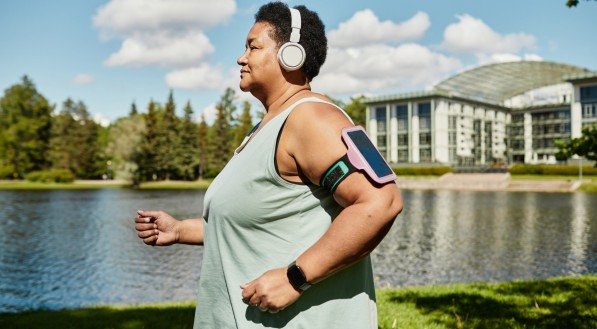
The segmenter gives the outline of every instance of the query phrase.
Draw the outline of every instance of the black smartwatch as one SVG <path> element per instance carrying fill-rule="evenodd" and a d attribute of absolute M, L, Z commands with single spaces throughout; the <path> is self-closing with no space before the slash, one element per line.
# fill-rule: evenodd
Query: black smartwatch
<path fill-rule="evenodd" d="M 307 281 L 303 271 L 294 261 L 287 267 L 287 276 L 290 283 L 297 291 L 302 292 L 308 289 L 311 285 Z"/>

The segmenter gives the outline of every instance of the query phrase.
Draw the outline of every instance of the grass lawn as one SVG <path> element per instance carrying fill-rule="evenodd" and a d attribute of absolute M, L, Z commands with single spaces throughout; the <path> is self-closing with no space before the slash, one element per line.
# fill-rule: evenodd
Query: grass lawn
<path fill-rule="evenodd" d="M 7 180 L 0 180 L 0 190 L 36 190 L 81 189 L 123 188 L 131 188 L 131 183 L 126 181 L 86 181 L 84 180 L 71 183 L 49 183 L 33 182 L 22 180 L 15 181 Z M 139 189 L 207 189 L 212 180 L 187 181 L 170 181 L 150 182 L 142 183 L 139 187 Z"/>
<path fill-rule="evenodd" d="M 379 328 L 536 328 L 597 328 L 597 275 L 577 277 L 568 277 L 534 281 L 519 281 L 500 283 L 481 283 L 405 288 L 387 288 L 377 290 Z M 188 328 L 192 328 L 195 304 L 190 302 L 131 306 L 111 306 L 59 311 L 39 311 L 11 314 L 0 314 L 0 328 Z"/>
<path fill-rule="evenodd" d="M 204 179 L 206 180 L 190 181 L 170 181 L 148 182 L 142 183 L 139 188 L 142 189 L 207 189 L 209 186 L 213 179 Z"/>
<path fill-rule="evenodd" d="M 22 180 L 13 181 L 9 180 L 0 181 L 0 190 L 40 190 L 75 189 L 90 189 L 113 188 L 120 188 L 130 186 L 130 184 L 122 182 L 98 181 L 76 181 L 72 183 L 51 183 L 33 182 Z"/>

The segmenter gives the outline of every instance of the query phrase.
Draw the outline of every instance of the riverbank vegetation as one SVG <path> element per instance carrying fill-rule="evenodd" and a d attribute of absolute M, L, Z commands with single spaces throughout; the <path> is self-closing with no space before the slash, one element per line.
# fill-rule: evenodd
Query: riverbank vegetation
<path fill-rule="evenodd" d="M 477 283 L 405 288 L 384 288 L 377 291 L 378 319 L 380 328 L 522 328 L 595 328 L 597 324 L 597 274 L 578 277 L 566 277 L 543 280 L 496 283 Z M 194 302 L 184 302 L 128 306 L 102 306 L 71 310 L 51 311 L 36 311 L 11 314 L 0 314 L 0 328 L 180 328 L 192 328 L 195 306 Z"/>

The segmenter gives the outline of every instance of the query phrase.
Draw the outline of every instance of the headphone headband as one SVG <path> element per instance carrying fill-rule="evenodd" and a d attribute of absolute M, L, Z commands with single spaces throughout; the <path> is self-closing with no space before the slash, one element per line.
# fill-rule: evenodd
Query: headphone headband
<path fill-rule="evenodd" d="M 290 42 L 293 42 L 298 43 L 300 40 L 301 18 L 300 12 L 297 9 L 293 8 L 288 8 L 290 9 L 291 17 L 291 23 L 292 31 L 290 37 Z"/>

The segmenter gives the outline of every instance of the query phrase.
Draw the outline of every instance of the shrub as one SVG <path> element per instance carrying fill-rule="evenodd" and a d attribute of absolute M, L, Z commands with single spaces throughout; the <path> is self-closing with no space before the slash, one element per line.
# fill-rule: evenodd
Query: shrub
<path fill-rule="evenodd" d="M 452 172 L 452 168 L 448 166 L 431 166 L 427 167 L 419 166 L 407 166 L 403 167 L 394 167 L 393 170 L 397 175 L 437 175 L 437 176 Z"/>
<path fill-rule="evenodd" d="M 26 180 L 34 182 L 42 182 L 47 183 L 51 182 L 62 183 L 68 183 L 73 182 L 75 177 L 71 171 L 67 169 L 50 169 L 52 170 L 37 171 L 31 172 L 26 175 Z"/>
<path fill-rule="evenodd" d="M 573 176 L 578 175 L 579 171 L 578 166 L 574 165 L 537 165 L 517 164 L 510 167 L 509 173 L 513 175 L 568 175 Z M 597 175 L 597 168 L 590 166 L 583 166 L 582 169 L 584 175 Z"/>
<path fill-rule="evenodd" d="M 0 179 L 13 179 L 15 178 L 14 175 L 15 174 L 14 169 L 12 166 L 0 166 Z"/>

